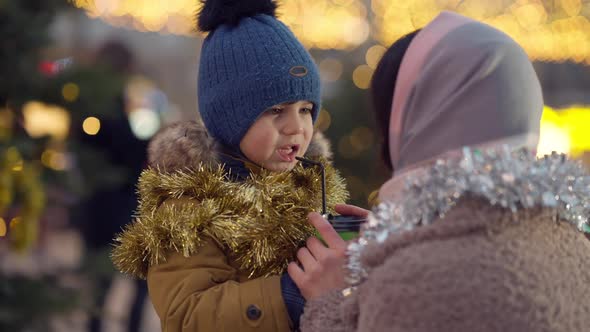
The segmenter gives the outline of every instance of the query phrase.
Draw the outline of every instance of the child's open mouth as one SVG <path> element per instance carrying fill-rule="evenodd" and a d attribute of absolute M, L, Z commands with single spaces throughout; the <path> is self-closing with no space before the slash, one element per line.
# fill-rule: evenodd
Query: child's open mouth
<path fill-rule="evenodd" d="M 299 149 L 299 145 L 285 145 L 287 146 L 283 146 L 276 150 L 281 160 L 286 162 L 290 162 L 294 161 L 296 156 Z"/>

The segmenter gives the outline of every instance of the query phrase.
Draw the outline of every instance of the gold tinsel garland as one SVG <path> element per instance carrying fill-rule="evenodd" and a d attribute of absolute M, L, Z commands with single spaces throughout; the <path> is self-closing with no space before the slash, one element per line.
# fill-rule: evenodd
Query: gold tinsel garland
<path fill-rule="evenodd" d="M 230 258 L 238 263 L 242 271 L 248 271 L 251 277 L 265 276 L 282 273 L 289 262 L 295 260 L 296 252 L 315 231 L 307 220 L 307 213 L 321 210 L 321 179 L 319 169 L 298 166 L 290 172 L 274 173 L 263 170 L 242 182 L 228 181 L 222 167 L 202 166 L 196 169 L 188 169 L 168 174 L 152 169 L 144 171 L 139 182 L 140 203 L 136 220 L 115 239 L 116 243 L 112 256 L 115 266 L 122 272 L 144 279 L 150 266 L 164 262 L 169 251 L 179 252 L 187 257 L 197 252 L 203 237 L 213 238 L 230 254 Z M 337 171 L 322 160 L 326 166 L 326 189 L 328 193 L 327 204 L 329 208 L 348 199 L 344 181 Z"/>
<path fill-rule="evenodd" d="M 2 218 L 9 209 L 15 209 L 18 213 L 18 217 L 13 218 L 8 225 L 5 224 L 1 226 L 4 232 L 0 236 L 4 236 L 7 234 L 11 241 L 11 246 L 16 250 L 22 252 L 32 247 L 36 242 L 38 238 L 39 227 L 38 223 L 45 206 L 45 195 L 42 183 L 41 183 L 39 166 L 33 163 L 23 160 L 17 148 L 13 146 L 6 148 L 0 147 L 0 223 L 9 222 Z"/>

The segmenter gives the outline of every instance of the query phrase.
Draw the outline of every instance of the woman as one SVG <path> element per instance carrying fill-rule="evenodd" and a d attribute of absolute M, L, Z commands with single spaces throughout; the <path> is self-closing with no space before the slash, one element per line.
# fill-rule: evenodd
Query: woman
<path fill-rule="evenodd" d="M 351 244 L 348 250 L 349 288 L 344 291 L 332 291 L 309 302 L 301 322 L 304 331 L 581 331 L 590 326 L 590 276 L 586 269 L 590 264 L 590 243 L 582 234 L 589 231 L 590 199 L 590 176 L 577 164 L 555 155 L 539 161 L 534 157 L 543 103 L 538 79 L 524 51 L 506 35 L 486 25 L 453 13 L 443 12 L 423 29 L 396 42 L 383 57 L 375 73 L 371 87 L 379 123 L 389 124 L 382 131 L 386 143 L 385 156 L 395 173 L 380 189 L 381 204 L 373 211 L 359 241 Z"/>

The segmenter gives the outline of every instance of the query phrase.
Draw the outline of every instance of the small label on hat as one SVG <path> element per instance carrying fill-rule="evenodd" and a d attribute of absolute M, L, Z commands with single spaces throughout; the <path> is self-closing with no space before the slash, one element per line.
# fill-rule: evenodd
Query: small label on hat
<path fill-rule="evenodd" d="M 292 76 L 299 77 L 303 77 L 307 75 L 308 71 L 306 67 L 304 66 L 293 66 L 289 71 L 289 72 Z"/>

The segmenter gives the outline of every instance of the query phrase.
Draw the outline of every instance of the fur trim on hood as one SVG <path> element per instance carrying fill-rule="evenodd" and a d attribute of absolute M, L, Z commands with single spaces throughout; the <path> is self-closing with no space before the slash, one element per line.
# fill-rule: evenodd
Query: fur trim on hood
<path fill-rule="evenodd" d="M 201 122 L 193 121 L 183 121 L 174 123 L 160 130 L 153 138 L 149 144 L 148 149 L 148 160 L 151 167 L 158 168 L 162 171 L 169 172 L 199 165 L 200 163 L 207 164 L 217 164 L 221 146 L 213 137 L 209 135 L 205 127 Z M 307 157 L 323 157 L 330 160 L 332 157 L 331 147 L 330 143 L 321 132 L 315 132 L 310 145 L 306 154 Z"/>

